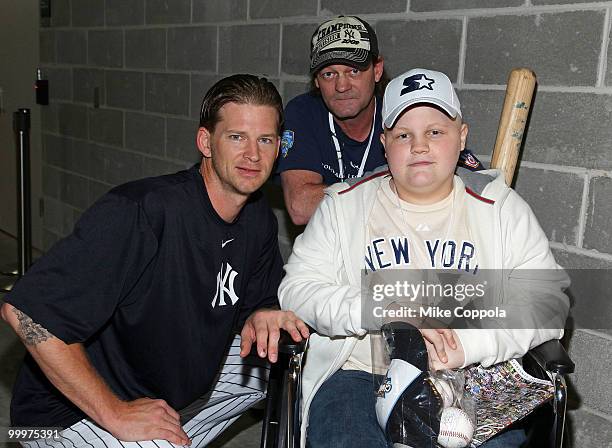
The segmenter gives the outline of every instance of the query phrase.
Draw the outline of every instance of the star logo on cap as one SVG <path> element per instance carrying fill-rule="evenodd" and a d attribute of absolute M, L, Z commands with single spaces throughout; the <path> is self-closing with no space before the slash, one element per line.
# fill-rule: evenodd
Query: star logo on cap
<path fill-rule="evenodd" d="M 413 91 L 424 89 L 433 90 L 432 84 L 436 81 L 435 80 L 427 77 L 425 74 L 418 74 L 410 76 L 404 79 L 403 84 L 405 86 L 400 93 L 400 96 Z"/>

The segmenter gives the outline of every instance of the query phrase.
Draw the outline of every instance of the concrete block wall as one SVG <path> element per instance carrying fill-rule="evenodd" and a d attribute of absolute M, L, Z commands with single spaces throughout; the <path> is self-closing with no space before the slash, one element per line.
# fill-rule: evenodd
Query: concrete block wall
<path fill-rule="evenodd" d="M 380 2 L 357 0 L 54 0 L 51 21 L 40 30 L 41 64 L 51 83 L 51 105 L 43 109 L 45 241 L 47 247 L 69 231 L 82 211 L 111 186 L 134 178 L 174 171 L 198 160 L 194 139 L 201 96 L 217 78 L 237 72 L 250 72 L 271 78 L 286 100 L 307 89 L 308 41 L 317 23 L 339 14 L 359 14 L 375 26 L 390 77 L 416 65 L 445 71 L 456 84 L 471 131 L 468 146 L 487 161 L 493 146 L 507 75 L 514 66 L 530 66 L 538 75 L 539 83 L 515 187 L 533 207 L 561 264 L 568 267 L 612 269 L 612 56 L 610 33 L 612 2 L 569 0 L 394 0 Z M 570 430 L 575 447 L 612 447 L 612 383 L 606 369 L 612 359 L 612 331 L 603 329 L 574 330 L 567 340 L 578 369 L 571 384 L 574 400 Z M 280 237 L 285 255 L 296 230 L 288 224 L 277 188 L 267 187 L 281 224 Z M 611 328 L 612 306 L 603 307 L 603 327 Z"/>

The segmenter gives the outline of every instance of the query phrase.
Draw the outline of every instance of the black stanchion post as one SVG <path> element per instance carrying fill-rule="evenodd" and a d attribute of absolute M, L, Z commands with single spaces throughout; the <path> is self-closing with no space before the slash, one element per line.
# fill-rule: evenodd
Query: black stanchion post
<path fill-rule="evenodd" d="M 18 274 L 20 278 L 31 265 L 32 257 L 31 214 L 30 161 L 30 109 L 18 109 L 14 114 L 13 120 L 14 130 L 17 141 L 17 189 L 18 215 L 17 219 L 18 247 Z"/>

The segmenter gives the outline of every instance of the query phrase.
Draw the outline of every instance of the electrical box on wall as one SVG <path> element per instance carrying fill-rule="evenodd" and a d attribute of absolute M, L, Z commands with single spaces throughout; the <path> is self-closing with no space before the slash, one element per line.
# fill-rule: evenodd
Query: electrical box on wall
<path fill-rule="evenodd" d="M 49 105 L 49 89 L 48 80 L 42 78 L 42 74 L 40 69 L 38 69 L 35 84 L 36 99 L 36 103 L 42 105 Z"/>
<path fill-rule="evenodd" d="M 40 0 L 40 17 L 44 19 L 45 18 L 50 18 L 51 16 L 51 0 Z"/>

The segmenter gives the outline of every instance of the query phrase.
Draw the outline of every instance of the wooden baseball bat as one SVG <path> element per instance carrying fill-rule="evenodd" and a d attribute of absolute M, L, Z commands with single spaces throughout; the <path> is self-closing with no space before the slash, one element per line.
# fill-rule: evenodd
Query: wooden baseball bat
<path fill-rule="evenodd" d="M 499 124 L 497 136 L 491 161 L 491 167 L 499 169 L 503 171 L 506 183 L 509 187 L 512 183 L 513 179 L 527 120 L 536 83 L 536 74 L 528 68 L 516 68 L 511 71 L 508 80 L 505 98 Z"/>

